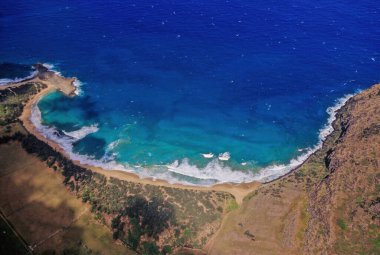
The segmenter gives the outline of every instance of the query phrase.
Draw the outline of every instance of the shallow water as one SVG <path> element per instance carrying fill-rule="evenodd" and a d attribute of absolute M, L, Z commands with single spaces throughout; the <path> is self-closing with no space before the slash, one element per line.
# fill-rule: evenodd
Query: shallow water
<path fill-rule="evenodd" d="M 171 3 L 159 1 L 113 1 L 105 3 L 101 1 L 53 1 L 43 4 L 39 1 L 1 1 L 0 6 L 3 11 L 1 18 L 2 34 L 7 35 L 0 40 L 0 61 L 30 64 L 38 61 L 51 63 L 64 75 L 77 77 L 82 83 L 82 96 L 67 98 L 58 93 L 49 94 L 39 104 L 43 123 L 65 132 L 58 139 L 75 157 L 111 168 L 124 168 L 147 176 L 200 184 L 228 181 L 238 182 L 247 181 L 264 176 L 262 168 L 274 178 L 281 170 L 273 166 L 290 164 L 292 159 L 302 156 L 319 142 L 320 129 L 327 123 L 327 108 L 335 104 L 336 99 L 380 81 L 379 55 L 380 31 L 379 8 L 374 1 L 362 1 L 358 3 L 348 3 L 341 1 L 294 1 L 283 3 L 272 1 L 176 1 Z M 228 151 L 231 155 L 230 161 L 219 161 L 215 156 Z M 214 159 L 205 159 L 201 153 L 214 153 Z M 75 135 L 76 139 L 67 139 L 65 135 Z"/>

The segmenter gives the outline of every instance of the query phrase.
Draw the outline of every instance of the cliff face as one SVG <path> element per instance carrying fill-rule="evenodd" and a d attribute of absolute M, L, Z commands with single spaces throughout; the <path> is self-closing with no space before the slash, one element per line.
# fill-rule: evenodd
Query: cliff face
<path fill-rule="evenodd" d="M 247 196 L 242 207 L 228 215 L 219 231 L 208 247 L 211 254 L 230 254 L 234 252 L 240 254 L 380 254 L 380 117 L 380 83 L 350 99 L 344 107 L 340 109 L 334 124 L 334 132 L 327 138 L 322 148 L 313 155 L 298 169 L 278 180 L 264 185 L 256 191 Z"/>
<path fill-rule="evenodd" d="M 335 124 L 337 130 L 341 130 L 339 136 L 335 143 L 325 156 L 325 162 L 327 170 L 327 176 L 313 186 L 309 193 L 310 200 L 308 208 L 311 217 L 306 231 L 304 251 L 311 253 L 318 253 L 357 254 L 361 253 L 370 254 L 380 253 L 379 233 L 380 205 L 380 170 L 379 166 L 380 154 L 380 85 L 376 85 L 351 99 L 347 105 L 339 113 L 338 120 Z"/>

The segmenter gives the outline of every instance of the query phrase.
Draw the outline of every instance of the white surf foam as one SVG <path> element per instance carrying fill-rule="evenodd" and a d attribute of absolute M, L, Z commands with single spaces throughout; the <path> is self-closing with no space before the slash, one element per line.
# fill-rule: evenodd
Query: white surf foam
<path fill-rule="evenodd" d="M 262 169 L 253 179 L 262 182 L 267 182 L 273 180 L 282 176 L 299 166 L 312 154 L 322 147 L 323 143 L 326 139 L 334 130 L 332 123 L 336 120 L 336 114 L 339 109 L 344 106 L 349 99 L 353 97 L 356 93 L 354 94 L 347 94 L 341 98 L 337 99 L 335 104 L 327 109 L 326 111 L 329 115 L 327 122 L 319 131 L 319 141 L 314 147 L 305 149 L 306 152 L 296 158 L 291 160 L 289 164 L 285 165 L 286 164 L 276 165 L 270 166 Z"/>
<path fill-rule="evenodd" d="M 193 165 L 189 164 L 188 160 L 183 160 L 180 164 L 177 160 L 172 164 L 167 166 L 169 171 L 183 175 L 200 179 L 204 179 L 217 180 L 218 183 L 232 182 L 233 183 L 241 183 L 254 181 L 267 182 L 273 180 L 286 174 L 303 163 L 309 156 L 322 147 L 323 143 L 329 134 L 331 134 L 334 129 L 332 125 L 336 118 L 336 113 L 349 99 L 356 94 L 348 94 L 343 97 L 338 99 L 335 104 L 327 109 L 329 116 L 326 124 L 320 129 L 319 136 L 319 142 L 313 147 L 304 149 L 305 153 L 291 160 L 288 164 L 272 165 L 261 169 L 258 173 L 254 174 L 251 172 L 244 172 L 231 169 L 230 167 L 224 166 L 216 160 L 214 160 L 208 164 L 205 168 L 201 169 Z"/>
<path fill-rule="evenodd" d="M 68 155 L 72 160 L 76 160 L 83 164 L 91 165 L 102 168 L 110 170 L 118 170 L 129 171 L 125 165 L 121 164 L 109 159 L 105 158 L 101 160 L 98 160 L 91 156 L 87 155 L 81 155 L 73 152 L 73 143 L 82 139 L 88 135 L 97 132 L 98 128 L 96 124 L 94 125 L 82 127 L 81 129 L 75 131 L 67 132 L 60 133 L 56 128 L 48 126 L 42 124 L 41 113 L 36 103 L 32 108 L 32 112 L 30 118 L 31 121 L 39 133 L 41 133 L 45 138 L 50 140 L 54 142 L 60 146 Z"/>
<path fill-rule="evenodd" d="M 83 95 L 84 91 L 83 93 L 82 87 L 84 83 L 77 78 L 75 76 L 75 79 L 73 83 L 74 87 L 76 88 L 74 94 L 75 92 L 75 95 L 79 96 Z M 43 63 L 42 65 L 51 71 L 60 76 L 62 76 L 61 72 L 58 69 L 56 64 L 48 63 Z"/>
<path fill-rule="evenodd" d="M 133 168 L 126 164 L 118 163 L 107 152 L 111 151 L 121 142 L 118 140 L 108 145 L 106 155 L 100 160 L 87 155 L 81 155 L 73 152 L 73 143 L 78 139 L 82 139 L 87 135 L 98 131 L 98 127 L 95 125 L 84 127 L 76 131 L 68 132 L 61 134 L 53 127 L 44 126 L 41 122 L 41 113 L 36 104 L 33 108 L 31 119 L 39 132 L 46 138 L 55 142 L 68 153 L 71 159 L 76 160 L 83 164 L 91 165 L 105 169 L 112 170 L 119 170 L 137 173 L 142 178 L 147 177 L 155 179 L 164 179 L 171 183 L 179 183 L 191 185 L 199 185 L 208 186 L 217 183 L 244 183 L 254 181 L 266 182 L 277 178 L 286 174 L 293 169 L 301 165 L 308 157 L 322 146 L 323 142 L 333 130 L 332 124 L 336 117 L 337 111 L 355 94 L 349 94 L 337 100 L 335 105 L 326 109 L 329 116 L 327 123 L 320 130 L 318 144 L 311 148 L 304 149 L 305 153 L 292 160 L 288 164 L 274 165 L 263 168 L 257 173 L 249 171 L 244 171 L 234 170 L 216 158 L 209 162 L 203 169 L 190 164 L 188 159 L 184 159 L 180 161 L 176 160 L 173 164 L 156 166 L 157 169 L 138 167 Z M 176 174 L 197 179 L 200 183 L 196 184 L 175 176 Z"/>
<path fill-rule="evenodd" d="M 82 89 L 83 83 L 78 79 L 76 77 L 73 83 L 74 87 L 76 88 L 74 93 L 78 96 L 79 96 L 83 95 L 83 91 Z"/>
<path fill-rule="evenodd" d="M 53 72 L 60 76 L 62 76 L 61 72 L 59 70 L 58 72 L 57 66 L 56 64 L 48 63 L 43 63 L 42 65 L 48 69 L 48 70 Z"/>
<path fill-rule="evenodd" d="M 8 78 L 4 78 L 0 79 L 0 86 L 9 85 L 7 84 L 19 82 L 28 79 L 32 78 L 38 73 L 35 69 L 34 71 L 31 71 L 30 75 L 22 78 L 19 78 L 17 77 L 13 79 Z M 47 68 L 51 71 L 52 71 L 61 76 L 61 73 L 57 70 L 55 65 L 50 63 L 43 63 L 42 65 Z"/>
<path fill-rule="evenodd" d="M 12 83 L 20 82 L 21 81 L 32 78 L 37 74 L 37 71 L 31 71 L 30 75 L 22 78 L 19 78 L 17 77 L 13 79 L 8 78 L 4 78 L 0 79 L 0 86 L 4 86 L 9 84 Z"/>
<path fill-rule="evenodd" d="M 188 159 L 185 159 L 180 162 L 178 160 L 167 166 L 168 167 L 168 171 L 187 176 L 199 179 L 206 180 L 215 180 L 219 183 L 228 182 L 247 182 L 253 178 L 253 174 L 249 172 L 250 173 L 246 173 L 239 171 L 234 171 L 229 167 L 222 164 L 216 159 L 213 160 L 206 165 L 206 167 L 200 169 L 196 166 L 190 164 Z"/>
<path fill-rule="evenodd" d="M 63 131 L 64 134 L 72 138 L 73 138 L 74 141 L 76 141 L 80 140 L 90 134 L 93 133 L 97 132 L 99 130 L 97 124 L 92 124 L 94 125 L 86 126 L 85 126 L 77 130 L 69 132 Z"/>

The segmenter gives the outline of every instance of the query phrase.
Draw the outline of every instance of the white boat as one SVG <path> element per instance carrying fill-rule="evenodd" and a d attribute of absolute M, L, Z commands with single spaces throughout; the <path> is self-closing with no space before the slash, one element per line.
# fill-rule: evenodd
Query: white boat
<path fill-rule="evenodd" d="M 206 153 L 201 155 L 205 158 L 213 158 L 214 156 L 214 154 L 212 153 Z"/>
<path fill-rule="evenodd" d="M 230 158 L 230 154 L 229 152 L 226 152 L 219 154 L 218 159 L 222 161 L 228 161 Z"/>

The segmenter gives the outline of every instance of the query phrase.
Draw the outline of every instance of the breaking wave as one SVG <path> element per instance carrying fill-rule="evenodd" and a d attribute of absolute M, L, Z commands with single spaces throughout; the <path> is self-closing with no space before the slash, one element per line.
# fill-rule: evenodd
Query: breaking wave
<path fill-rule="evenodd" d="M 319 142 L 314 147 L 305 149 L 303 154 L 293 159 L 287 164 L 272 165 L 261 169 L 257 173 L 249 172 L 245 172 L 234 170 L 227 166 L 223 166 L 221 162 L 216 159 L 212 160 L 207 166 L 201 169 L 189 163 L 187 159 L 185 159 L 180 163 L 176 161 L 167 166 L 169 171 L 186 176 L 207 180 L 216 180 L 217 183 L 224 183 L 228 182 L 237 183 L 242 183 L 254 181 L 267 182 L 282 176 L 304 163 L 309 156 L 322 147 L 323 143 L 329 134 L 331 134 L 334 129 L 332 125 L 336 118 L 336 113 L 349 99 L 356 94 L 348 94 L 336 101 L 335 105 L 328 108 L 327 112 L 329 115 L 327 122 L 319 132 Z"/>
<path fill-rule="evenodd" d="M 29 76 L 23 77 L 24 78 L 19 78 L 17 77 L 12 79 L 8 78 L 4 78 L 0 79 L 0 86 L 4 86 L 10 84 L 10 83 L 14 83 L 19 82 L 24 80 L 33 78 L 37 73 L 37 71 L 32 71 Z"/>
<path fill-rule="evenodd" d="M 78 130 L 68 132 L 64 131 L 60 132 L 56 128 L 43 125 L 41 122 L 41 113 L 36 103 L 32 109 L 31 120 L 35 127 L 44 137 L 57 143 L 63 149 L 64 149 L 71 159 L 76 160 L 83 164 L 99 167 L 109 170 L 120 170 L 135 173 L 144 178 L 163 179 L 171 183 L 178 183 L 192 185 L 201 185 L 206 186 L 221 183 L 245 183 L 254 181 L 265 182 L 273 180 L 286 174 L 303 163 L 312 154 L 321 147 L 324 141 L 333 130 L 332 124 L 336 118 L 336 112 L 355 94 L 349 94 L 337 100 L 335 105 L 326 109 L 329 116 L 326 124 L 320 129 L 319 136 L 319 142 L 314 147 L 305 149 L 303 154 L 293 159 L 287 164 L 273 165 L 260 169 L 256 172 L 248 170 L 244 172 L 239 170 L 235 170 L 225 164 L 216 158 L 211 161 L 203 168 L 198 167 L 190 164 L 188 159 L 177 160 L 171 164 L 165 165 L 157 165 L 152 167 L 130 166 L 128 164 L 120 163 L 115 160 L 117 153 L 113 151 L 121 141 L 117 140 L 109 144 L 105 154 L 100 160 L 88 155 L 81 155 L 73 152 L 73 143 L 99 130 L 97 124 L 83 127 Z"/>
<path fill-rule="evenodd" d="M 111 159 L 98 160 L 91 156 L 87 155 L 81 155 L 73 152 L 73 144 L 78 141 L 90 134 L 98 132 L 98 125 L 96 124 L 89 126 L 85 126 L 77 130 L 69 132 L 61 131 L 57 130 L 55 127 L 43 125 L 40 111 L 37 104 L 32 107 L 32 111 L 30 119 L 37 131 L 47 139 L 52 141 L 59 145 L 68 155 L 72 160 L 76 160 L 83 164 L 91 165 L 102 168 L 111 170 L 126 170 L 125 166 L 116 162 Z"/>
<path fill-rule="evenodd" d="M 53 72 L 60 76 L 62 76 L 61 72 L 59 71 L 58 70 L 56 64 L 48 63 L 43 63 L 42 65 L 48 69 L 48 70 Z"/>
<path fill-rule="evenodd" d="M 184 159 L 180 164 L 178 160 L 171 164 L 166 167 L 168 167 L 168 171 L 187 176 L 203 180 L 215 180 L 217 183 L 230 182 L 238 183 L 243 182 L 247 182 L 251 181 L 253 177 L 253 173 L 249 172 L 250 173 L 245 173 L 241 171 L 236 171 L 232 170 L 229 166 L 223 166 L 221 162 L 217 159 L 214 159 L 210 162 L 205 167 L 201 169 L 196 166 L 190 164 L 188 159 Z"/>
<path fill-rule="evenodd" d="M 75 78 L 75 81 L 73 83 L 74 87 L 76 88 L 74 93 L 78 96 L 83 95 L 83 91 L 82 88 L 83 84 L 79 79 Z"/>
<path fill-rule="evenodd" d="M 95 125 L 85 126 L 83 127 L 78 130 L 73 131 L 69 132 L 63 131 L 63 132 L 65 135 L 70 137 L 73 138 L 74 141 L 77 141 L 83 138 L 92 133 L 94 133 L 98 131 L 98 126 L 97 124 L 93 124 Z"/>
<path fill-rule="evenodd" d="M 83 92 L 82 87 L 84 83 L 79 80 L 79 79 L 75 77 L 75 79 L 73 83 L 73 86 L 76 88 L 74 94 L 75 92 L 75 95 L 79 96 L 83 95 Z M 62 76 L 61 72 L 58 69 L 56 65 L 57 64 L 47 63 L 43 63 L 42 65 L 51 71 L 60 76 Z"/>

